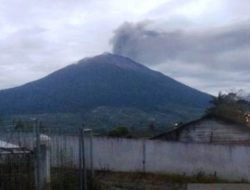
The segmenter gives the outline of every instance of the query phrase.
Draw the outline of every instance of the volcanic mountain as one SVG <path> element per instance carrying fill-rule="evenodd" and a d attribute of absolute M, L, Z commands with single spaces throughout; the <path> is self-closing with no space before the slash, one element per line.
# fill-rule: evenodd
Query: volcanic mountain
<path fill-rule="evenodd" d="M 101 55 L 90 58 L 86 58 L 81 60 L 75 64 L 70 65 L 51 74 L 39 80 L 17 87 L 0 91 L 0 113 L 12 115 L 19 114 L 33 114 L 56 113 L 86 113 L 90 118 L 92 114 L 99 113 L 108 115 L 114 112 L 117 114 L 117 110 L 125 109 L 134 110 L 149 114 L 155 112 L 153 115 L 162 114 L 166 116 L 173 116 L 180 120 L 187 118 L 191 115 L 201 114 L 208 105 L 212 96 L 187 86 L 158 72 L 152 70 L 128 58 L 117 55 L 105 53 Z"/>

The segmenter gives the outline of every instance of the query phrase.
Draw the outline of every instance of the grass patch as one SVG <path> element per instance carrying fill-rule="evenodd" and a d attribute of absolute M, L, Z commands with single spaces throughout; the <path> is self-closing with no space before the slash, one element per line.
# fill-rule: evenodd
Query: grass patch
<path fill-rule="evenodd" d="M 156 182 L 160 182 L 181 183 L 229 183 L 229 181 L 227 180 L 222 179 L 218 178 L 216 174 L 208 175 L 202 172 L 192 176 L 188 176 L 185 174 L 179 175 L 181 174 L 157 174 L 153 173 L 133 172 L 119 172 L 101 171 L 97 171 L 96 174 L 97 179 L 106 178 L 110 179 L 111 180 L 128 180 L 132 181 L 143 180 Z"/>
<path fill-rule="evenodd" d="M 160 189 L 169 190 L 185 190 L 188 183 L 207 183 L 205 184 L 212 183 L 240 183 L 247 182 L 243 180 L 235 181 L 230 181 L 223 179 L 217 177 L 216 173 L 212 174 L 205 174 L 204 172 L 200 172 L 197 174 L 192 176 L 188 176 L 184 174 L 180 175 L 181 174 L 158 174 L 152 173 L 132 172 L 134 173 L 126 172 L 119 172 L 101 171 L 97 171 L 96 174 L 95 181 L 96 189 L 105 190 L 113 189 L 130 190 L 162 190 Z"/>

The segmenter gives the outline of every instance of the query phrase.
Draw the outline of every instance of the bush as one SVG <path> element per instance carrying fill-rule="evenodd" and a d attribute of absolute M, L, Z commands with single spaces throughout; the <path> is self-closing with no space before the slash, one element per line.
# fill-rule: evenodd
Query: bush
<path fill-rule="evenodd" d="M 126 137 L 126 138 L 130 136 L 130 135 L 129 131 L 127 127 L 120 126 L 120 127 L 113 128 L 109 133 L 108 136 L 113 137 Z"/>

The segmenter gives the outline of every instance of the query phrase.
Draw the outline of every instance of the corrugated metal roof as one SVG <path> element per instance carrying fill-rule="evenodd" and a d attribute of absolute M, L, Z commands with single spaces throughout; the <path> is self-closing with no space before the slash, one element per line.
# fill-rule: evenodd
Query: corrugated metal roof
<path fill-rule="evenodd" d="M 0 140 L 0 153 L 1 155 L 6 154 L 27 154 L 32 152 L 32 151 L 27 149 L 11 143 L 9 143 L 5 141 Z"/>
<path fill-rule="evenodd" d="M 19 146 L 9 143 L 5 141 L 0 140 L 0 148 L 19 148 Z"/>

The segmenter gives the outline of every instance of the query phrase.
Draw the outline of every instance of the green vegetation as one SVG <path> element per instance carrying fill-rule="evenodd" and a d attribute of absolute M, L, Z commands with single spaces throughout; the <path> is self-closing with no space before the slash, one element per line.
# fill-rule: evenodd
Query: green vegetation
<path fill-rule="evenodd" d="M 209 116 L 213 116 L 229 120 L 235 122 L 243 124 L 247 123 L 246 122 L 245 118 L 246 116 L 247 110 L 249 106 L 249 102 L 246 101 L 239 97 L 236 93 L 232 93 L 226 94 L 219 93 L 218 97 L 216 97 L 211 101 L 212 105 L 211 107 L 207 109 L 207 113 Z"/>
<path fill-rule="evenodd" d="M 17 190 L 17 189 L 22 190 L 28 190 L 35 189 L 34 168 L 31 155 L 24 155 L 6 154 L 5 156 L 1 155 L 0 170 L 0 189 Z"/>
<path fill-rule="evenodd" d="M 51 189 L 69 190 L 78 190 L 79 188 L 79 171 L 75 169 L 63 167 L 59 167 L 61 168 L 52 168 L 51 173 Z"/>
<path fill-rule="evenodd" d="M 126 108 L 128 107 L 119 108 L 102 106 L 94 109 L 88 112 L 82 113 L 54 113 L 34 114 L 30 114 L 9 116 L 4 118 L 4 122 L 13 124 L 14 123 L 18 124 L 17 129 L 26 128 L 23 130 L 28 130 L 29 127 L 25 127 L 21 126 L 31 123 L 31 118 L 35 118 L 42 122 L 43 126 L 53 132 L 67 133 L 69 134 L 78 132 L 83 123 L 84 123 L 87 128 L 92 128 L 97 135 L 108 136 L 111 130 L 119 126 L 123 126 L 127 127 L 130 133 L 134 137 L 151 137 L 162 132 L 166 131 L 168 127 L 172 126 L 176 121 L 184 121 L 186 122 L 198 118 L 203 114 L 202 110 L 191 109 L 187 112 L 194 113 L 200 112 L 200 115 L 193 114 L 192 116 L 184 118 L 178 116 L 185 114 L 182 108 L 177 109 L 180 111 L 173 113 L 175 114 L 167 113 L 163 113 L 155 111 L 150 111 L 146 112 L 135 108 Z"/>
<path fill-rule="evenodd" d="M 129 137 L 131 136 L 129 131 L 127 127 L 120 126 L 115 128 L 114 128 L 109 132 L 108 136 L 113 137 L 126 137 L 124 138 Z"/>
<path fill-rule="evenodd" d="M 3 118 L 0 114 L 0 126 L 4 125 L 3 124 Z"/>
<path fill-rule="evenodd" d="M 18 132 L 32 132 L 33 128 L 32 123 L 23 121 L 24 120 L 17 120 L 15 123 L 14 121 L 15 125 L 15 131 Z"/>
<path fill-rule="evenodd" d="M 184 172 L 182 175 L 176 174 L 156 174 L 152 173 L 132 172 L 134 173 L 126 172 L 116 172 L 100 171 L 96 172 L 96 176 L 95 183 L 96 189 L 101 190 L 117 189 L 128 190 L 159 190 L 163 189 L 172 190 L 184 190 L 188 183 L 232 183 L 232 181 L 229 181 L 218 178 L 216 173 L 210 174 L 205 173 L 201 171 L 197 174 L 192 176 L 187 176 Z M 233 181 L 233 183 L 240 183 L 243 181 Z"/>

